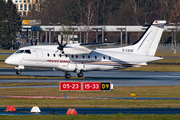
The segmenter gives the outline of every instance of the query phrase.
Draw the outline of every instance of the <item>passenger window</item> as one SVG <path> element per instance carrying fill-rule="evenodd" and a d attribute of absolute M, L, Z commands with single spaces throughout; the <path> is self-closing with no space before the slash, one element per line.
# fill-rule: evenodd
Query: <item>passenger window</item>
<path fill-rule="evenodd" d="M 105 59 L 105 56 L 103 56 L 103 59 Z"/>
<path fill-rule="evenodd" d="M 55 56 L 57 55 L 53 54 L 55 58 Z"/>
<path fill-rule="evenodd" d="M 23 53 L 31 54 L 31 51 L 29 50 L 25 50 L 25 52 Z"/>
<path fill-rule="evenodd" d="M 47 56 L 49 57 L 50 56 L 48 52 Z"/>
<path fill-rule="evenodd" d="M 67 58 L 67 55 L 64 56 Z"/>
<path fill-rule="evenodd" d="M 85 58 L 84 54 L 83 56 L 83 60 Z"/>
<path fill-rule="evenodd" d="M 109 60 L 111 60 L 111 57 L 109 57 Z"/>
<path fill-rule="evenodd" d="M 71 57 L 73 58 L 75 56 L 72 55 Z"/>
<path fill-rule="evenodd" d="M 90 56 L 87 57 L 90 59 Z"/>
<path fill-rule="evenodd" d="M 76 58 L 78 58 L 78 55 L 76 55 Z"/>
<path fill-rule="evenodd" d="M 61 57 L 61 54 L 58 55 Z"/>
<path fill-rule="evenodd" d="M 23 50 L 19 50 L 15 53 L 23 53 L 25 51 Z"/>
<path fill-rule="evenodd" d="M 95 59 L 97 59 L 97 56 L 95 56 Z"/>

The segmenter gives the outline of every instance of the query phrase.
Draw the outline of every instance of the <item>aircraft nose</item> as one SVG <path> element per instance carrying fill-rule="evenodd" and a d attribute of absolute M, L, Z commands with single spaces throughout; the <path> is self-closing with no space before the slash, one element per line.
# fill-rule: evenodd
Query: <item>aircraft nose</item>
<path fill-rule="evenodd" d="M 10 60 L 11 61 L 8 57 L 5 61 L 6 64 L 10 64 Z"/>
<path fill-rule="evenodd" d="M 14 61 L 11 57 L 8 57 L 5 61 L 6 64 L 13 64 L 13 60 Z"/>

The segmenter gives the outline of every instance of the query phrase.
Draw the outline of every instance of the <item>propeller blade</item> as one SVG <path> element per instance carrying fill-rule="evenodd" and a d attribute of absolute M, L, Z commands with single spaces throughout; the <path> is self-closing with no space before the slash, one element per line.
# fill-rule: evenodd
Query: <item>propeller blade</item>
<path fill-rule="evenodd" d="M 54 53 L 56 53 L 60 50 L 58 50 Z"/>
<path fill-rule="evenodd" d="M 57 39 L 56 41 L 58 44 L 59 46 L 60 44 L 58 40 Z"/>
<path fill-rule="evenodd" d="M 62 46 L 62 42 L 61 40 L 61 45 L 57 39 L 56 42 L 57 42 L 59 46 L 56 48 L 59 49 L 55 52 L 59 52 L 57 51 L 59 50 L 64 54 L 63 48 L 67 45 L 67 43 L 63 45 Z"/>
<path fill-rule="evenodd" d="M 31 39 L 31 44 L 33 47 L 33 43 Z"/>
<path fill-rule="evenodd" d="M 37 38 L 35 44 L 36 46 L 37 44 Z"/>

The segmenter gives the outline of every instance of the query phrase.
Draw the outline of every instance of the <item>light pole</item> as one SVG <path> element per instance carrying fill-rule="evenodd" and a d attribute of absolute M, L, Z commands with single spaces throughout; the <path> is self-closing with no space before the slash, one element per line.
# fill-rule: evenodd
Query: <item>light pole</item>
<path fill-rule="evenodd" d="M 81 32 L 81 25 L 84 23 L 78 23 L 78 26 L 80 34 L 80 38 L 79 42 L 82 43 L 82 39 Z M 79 38 L 78 37 L 78 39 L 79 39 Z"/>
<path fill-rule="evenodd" d="M 70 28 L 68 29 L 72 30 L 73 37 L 72 35 L 73 39 L 73 44 L 74 42 L 74 30 L 78 29 L 76 28 Z"/>
<path fill-rule="evenodd" d="M 91 29 L 96 30 L 96 44 L 98 41 L 98 30 L 102 30 L 102 28 L 101 28 L 95 27 L 97 28 L 93 28 Z"/>
<path fill-rule="evenodd" d="M 117 28 L 115 29 L 120 30 L 120 43 L 122 47 L 122 31 L 127 29 L 125 28 Z M 127 40 L 126 43 L 127 45 Z"/>
<path fill-rule="evenodd" d="M 172 31 L 172 40 L 171 42 L 173 47 L 173 42 L 176 47 L 176 40 L 175 40 L 176 34 L 174 35 L 174 31 L 176 31 L 177 28 L 176 27 L 172 27 L 172 28 L 167 28 L 167 30 L 171 30 Z M 175 37 L 174 36 L 175 36 Z"/>
<path fill-rule="evenodd" d="M 55 38 L 55 25 L 60 24 L 60 22 L 56 23 L 53 23 L 49 22 L 49 24 L 53 24 L 54 26 L 54 40 Z"/>
<path fill-rule="evenodd" d="M 51 29 L 54 29 L 52 28 L 45 28 L 46 30 L 46 43 L 47 41 L 47 30 L 49 30 L 49 46 L 51 43 Z"/>

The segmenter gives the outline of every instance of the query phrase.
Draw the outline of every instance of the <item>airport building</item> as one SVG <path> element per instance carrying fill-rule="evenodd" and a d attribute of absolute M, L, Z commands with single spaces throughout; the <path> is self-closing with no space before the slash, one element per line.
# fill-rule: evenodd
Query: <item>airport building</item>
<path fill-rule="evenodd" d="M 28 14 L 34 7 L 35 9 L 35 11 L 40 11 L 40 7 L 41 1 L 44 1 L 42 0 L 12 0 L 12 1 L 16 6 L 20 15 L 23 16 L 28 16 Z M 6 3 L 8 0 L 5 0 Z"/>

